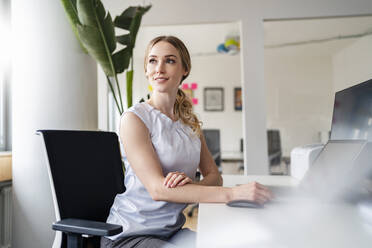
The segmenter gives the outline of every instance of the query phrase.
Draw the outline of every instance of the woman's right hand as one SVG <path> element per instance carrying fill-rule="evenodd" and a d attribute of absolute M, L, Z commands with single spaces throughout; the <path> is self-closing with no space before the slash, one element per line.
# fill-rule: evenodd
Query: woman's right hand
<path fill-rule="evenodd" d="M 173 188 L 178 186 L 182 186 L 188 183 L 192 183 L 192 179 L 187 176 L 184 172 L 169 172 L 165 178 L 163 184 L 168 188 Z"/>
<path fill-rule="evenodd" d="M 273 195 L 269 189 L 263 185 L 259 183 L 255 182 L 251 182 L 251 183 L 241 185 L 233 187 L 232 190 L 232 200 L 248 200 L 256 202 L 263 204 L 273 198 Z"/>

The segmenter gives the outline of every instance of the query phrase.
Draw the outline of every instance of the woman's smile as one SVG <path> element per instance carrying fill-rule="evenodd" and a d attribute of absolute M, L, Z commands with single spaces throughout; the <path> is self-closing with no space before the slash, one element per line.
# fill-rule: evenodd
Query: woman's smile
<path fill-rule="evenodd" d="M 169 78 L 164 76 L 158 76 L 153 79 L 158 83 L 166 83 L 164 82 L 168 81 Z"/>

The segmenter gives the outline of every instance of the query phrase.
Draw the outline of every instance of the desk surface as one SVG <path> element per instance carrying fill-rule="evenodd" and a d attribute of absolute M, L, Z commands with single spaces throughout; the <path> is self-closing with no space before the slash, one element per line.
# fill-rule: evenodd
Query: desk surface
<path fill-rule="evenodd" d="M 12 160 L 12 153 L 10 152 L 6 152 L 0 151 L 0 182 L 2 181 L 6 181 L 11 180 L 12 176 L 12 170 L 11 166 Z"/>
<path fill-rule="evenodd" d="M 0 156 L 11 156 L 12 154 L 12 152 L 10 151 L 0 151 Z"/>
<path fill-rule="evenodd" d="M 242 161 L 244 160 L 244 156 L 243 152 L 237 151 L 222 151 L 221 154 L 221 159 L 224 160 L 231 160 Z"/>
<path fill-rule="evenodd" d="M 199 208 L 198 223 L 197 248 L 212 247 L 218 248 L 251 247 L 310 247 L 371 247 L 372 241 L 372 222 L 366 223 L 367 215 L 372 216 L 371 208 L 366 208 L 362 206 L 319 204 L 299 204 L 293 205 L 277 204 L 267 205 L 264 209 L 231 208 L 223 204 L 200 204 Z M 267 185 L 295 186 L 298 182 L 294 178 L 283 176 L 224 176 L 224 186 L 232 186 L 236 184 L 245 183 L 254 180 Z"/>

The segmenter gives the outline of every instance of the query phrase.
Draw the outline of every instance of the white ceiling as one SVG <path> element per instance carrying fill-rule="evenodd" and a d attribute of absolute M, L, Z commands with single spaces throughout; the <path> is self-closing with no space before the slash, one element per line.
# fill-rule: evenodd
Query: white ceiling
<path fill-rule="evenodd" d="M 313 19 L 291 20 L 265 21 L 264 24 L 265 46 L 267 50 L 273 50 L 274 53 L 299 54 L 326 55 L 330 55 L 349 45 L 357 39 L 354 38 L 342 39 L 337 39 L 337 37 L 342 37 L 367 33 L 372 34 L 372 16 L 363 16 L 361 17 L 326 18 Z M 291 43 L 330 39 L 331 38 L 336 38 L 331 41 L 319 42 L 315 42 L 307 44 L 276 48 L 269 48 L 269 46 Z"/>
<path fill-rule="evenodd" d="M 196 56 L 217 53 L 216 49 L 219 44 L 224 42 L 227 35 L 237 36 L 240 32 L 239 23 L 217 23 L 215 24 L 182 25 L 160 26 L 153 26 L 141 27 L 140 31 L 139 31 L 136 43 L 136 50 L 139 52 L 145 49 L 150 40 L 160 35 L 173 35 L 181 39 L 186 45 L 192 55 Z"/>
<path fill-rule="evenodd" d="M 324 42 L 316 42 L 308 44 L 287 46 L 278 48 L 271 48 L 268 46 L 299 42 L 305 42 L 339 37 L 344 36 L 362 34 L 368 32 L 372 33 L 372 16 L 363 16 L 359 17 L 328 18 L 310 19 L 266 21 L 263 24 L 264 30 L 264 38 L 265 52 L 272 54 L 292 56 L 327 56 L 331 55 L 355 41 L 355 38 L 343 39 L 336 39 Z M 189 49 L 192 55 L 197 56 L 216 54 L 216 47 L 220 44 L 224 42 L 226 37 L 239 35 L 240 31 L 240 27 L 239 23 L 217 23 L 213 24 L 183 25 L 159 26 L 142 26 L 137 37 L 136 50 L 138 55 L 142 54 L 149 41 L 156 36 L 161 35 L 175 35 L 184 41 Z"/>
<path fill-rule="evenodd" d="M 342 35 L 350 35 L 362 33 L 369 31 L 372 32 L 372 16 L 365 16 L 361 17 L 328 18 L 314 19 L 292 20 L 266 21 L 264 23 L 265 41 L 265 45 L 273 45 L 277 44 L 316 39 L 335 37 Z"/>

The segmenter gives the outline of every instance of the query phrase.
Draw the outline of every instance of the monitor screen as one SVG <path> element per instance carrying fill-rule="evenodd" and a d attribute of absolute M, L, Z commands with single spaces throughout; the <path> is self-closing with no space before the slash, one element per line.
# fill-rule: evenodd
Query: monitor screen
<path fill-rule="evenodd" d="M 372 79 L 367 81 L 343 90 L 336 92 L 334 106 L 330 140 L 349 140 L 362 139 L 372 141 Z"/>
<path fill-rule="evenodd" d="M 368 162 L 365 164 L 358 164 L 357 159 L 362 150 L 365 146 L 366 142 L 365 140 L 330 140 L 325 146 L 306 173 L 300 184 L 302 188 L 310 192 L 318 197 L 331 200 L 342 195 L 346 195 L 350 187 L 355 186 L 355 182 L 359 182 L 361 180 L 366 176 L 352 171 L 361 168 L 367 167 L 367 171 L 371 170 Z"/>

